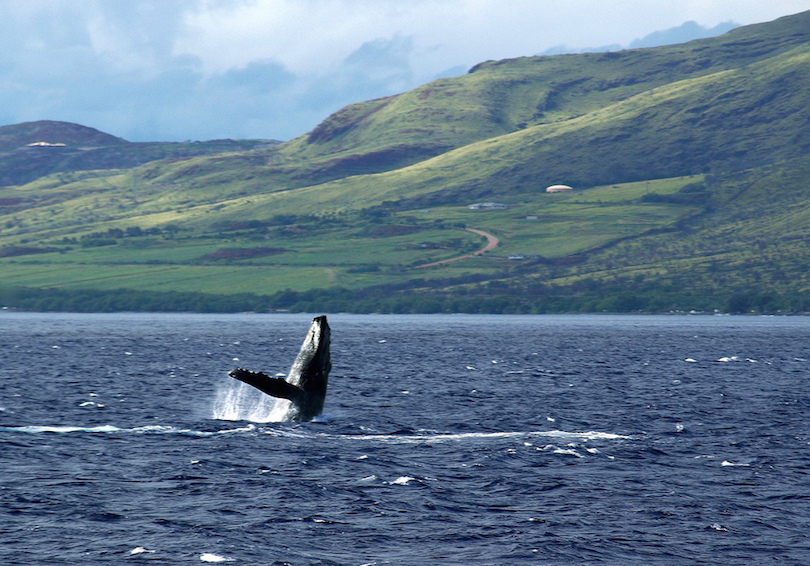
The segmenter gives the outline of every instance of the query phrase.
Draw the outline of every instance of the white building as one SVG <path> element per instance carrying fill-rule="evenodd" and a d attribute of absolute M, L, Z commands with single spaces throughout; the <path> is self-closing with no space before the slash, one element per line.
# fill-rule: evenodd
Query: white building
<path fill-rule="evenodd" d="M 568 185 L 558 184 L 556 185 L 552 185 L 546 188 L 545 193 L 555 193 L 572 191 L 574 189 Z"/>

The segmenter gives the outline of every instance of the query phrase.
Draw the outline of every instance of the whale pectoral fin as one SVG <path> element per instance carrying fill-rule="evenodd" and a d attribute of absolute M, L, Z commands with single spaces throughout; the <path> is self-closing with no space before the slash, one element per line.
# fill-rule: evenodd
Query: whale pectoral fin
<path fill-rule="evenodd" d="M 304 391 L 281 378 L 270 377 L 262 372 L 255 372 L 239 368 L 229 371 L 229 376 L 252 386 L 269 395 L 293 401 L 298 401 L 304 395 Z"/>

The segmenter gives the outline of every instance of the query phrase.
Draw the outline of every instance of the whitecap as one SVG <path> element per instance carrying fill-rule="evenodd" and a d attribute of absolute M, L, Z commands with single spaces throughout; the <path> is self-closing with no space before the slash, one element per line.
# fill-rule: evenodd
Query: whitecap
<path fill-rule="evenodd" d="M 234 560 L 231 558 L 222 556 L 211 553 L 205 553 L 200 556 L 200 560 L 203 562 L 217 563 L 224 562 L 230 562 Z"/>
<path fill-rule="evenodd" d="M 533 435 L 566 438 L 589 440 L 604 440 L 627 439 L 631 439 L 632 437 L 624 435 L 594 431 L 580 432 L 570 432 L 555 430 L 556 431 L 538 432 L 532 432 L 528 434 Z"/>
<path fill-rule="evenodd" d="M 250 423 L 248 426 L 242 427 L 217 431 L 217 434 L 227 434 L 238 433 L 251 432 L 256 430 L 256 426 Z"/>
<path fill-rule="evenodd" d="M 146 425 L 148 426 L 137 427 L 129 430 L 129 432 L 140 434 L 176 434 L 205 437 L 223 434 L 249 432 L 256 429 L 252 424 L 245 427 L 216 431 L 202 431 L 165 425 Z"/>
<path fill-rule="evenodd" d="M 158 434 L 162 434 L 179 432 L 179 430 L 174 427 L 169 426 L 165 425 L 147 425 L 145 426 L 137 427 L 130 429 L 130 432 L 141 434 L 147 434 L 151 433 Z"/>
<path fill-rule="evenodd" d="M 750 464 L 740 463 L 736 463 L 726 460 L 724 460 L 721 464 L 721 466 L 726 467 L 748 467 L 749 465 Z"/>
<path fill-rule="evenodd" d="M 547 448 L 551 449 L 552 453 L 556 454 L 565 455 L 569 455 L 574 456 L 578 458 L 584 458 L 584 456 L 575 450 L 570 448 L 564 449 L 551 445 Z"/>
<path fill-rule="evenodd" d="M 71 433 L 76 432 L 105 433 L 116 432 L 122 430 L 117 427 L 110 425 L 104 425 L 93 427 L 61 426 L 49 426 L 31 426 L 9 427 L 0 427 L 0 430 L 17 432 L 32 433 Z"/>
<path fill-rule="evenodd" d="M 595 448 L 586 448 L 585 450 L 589 453 L 591 454 L 604 456 L 606 458 L 610 460 L 614 460 L 616 458 L 615 457 L 608 454 L 606 454 Z"/>
<path fill-rule="evenodd" d="M 132 555 L 136 555 L 144 553 L 153 553 L 157 552 L 154 550 L 147 549 L 143 547 L 137 547 L 130 551 L 131 556 Z"/>
<path fill-rule="evenodd" d="M 408 476 L 407 476 L 402 476 L 398 478 L 391 482 L 392 485 L 406 485 L 411 481 L 412 481 L 416 478 Z"/>
<path fill-rule="evenodd" d="M 489 432 L 451 433 L 443 434 L 439 433 L 408 435 L 384 435 L 380 434 L 370 435 L 345 435 L 341 437 L 350 440 L 374 440 L 392 443 L 425 443 L 446 442 L 468 440 L 479 440 L 502 439 L 533 437 L 545 437 L 576 441 L 629 439 L 633 437 L 622 435 L 595 431 L 579 432 L 554 431 L 500 432 Z"/>

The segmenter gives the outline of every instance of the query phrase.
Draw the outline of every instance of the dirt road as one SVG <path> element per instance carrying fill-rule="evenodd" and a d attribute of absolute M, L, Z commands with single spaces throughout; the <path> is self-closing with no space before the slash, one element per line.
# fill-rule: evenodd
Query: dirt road
<path fill-rule="evenodd" d="M 466 228 L 466 230 L 483 236 L 487 239 L 487 243 L 485 247 L 471 254 L 467 254 L 460 256 L 416 266 L 416 269 L 429 267 L 447 263 L 479 255 L 491 250 L 495 248 L 499 243 L 499 239 L 493 235 L 481 230 Z"/>

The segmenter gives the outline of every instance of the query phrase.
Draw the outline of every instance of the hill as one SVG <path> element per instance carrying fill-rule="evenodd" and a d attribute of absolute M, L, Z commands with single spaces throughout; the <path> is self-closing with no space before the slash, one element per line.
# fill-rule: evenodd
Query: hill
<path fill-rule="evenodd" d="M 124 140 L 91 128 L 71 123 L 44 120 L 0 127 L 0 151 L 10 151 L 27 146 L 34 146 L 38 145 L 80 147 L 84 146 L 95 147 L 123 145 L 128 143 Z"/>
<path fill-rule="evenodd" d="M 810 302 L 805 226 L 810 157 L 810 111 L 805 101 L 810 84 L 810 11 L 767 23 L 735 29 L 723 36 L 664 47 L 484 62 L 463 76 L 436 81 L 397 96 L 352 105 L 332 115 L 310 133 L 285 143 L 203 142 L 194 156 L 195 144 L 133 144 L 71 125 L 76 141 L 64 146 L 26 146 L 31 138 L 30 125 L 9 126 L 0 175 L 14 170 L 15 151 L 75 151 L 71 158 L 53 160 L 0 189 L 0 263 L 3 285 L 17 293 L 7 303 L 30 308 L 237 310 L 293 309 L 298 310 L 520 312 L 717 310 L 803 311 Z M 92 164 L 83 162 L 82 136 L 97 136 Z M 466 258 L 486 244 L 480 230 L 498 238 L 498 248 Z M 560 182 L 575 186 L 573 193 L 550 195 L 543 188 Z M 488 200 L 500 205 L 473 211 L 467 205 Z"/>
<path fill-rule="evenodd" d="M 127 141 L 85 126 L 70 123 L 44 120 L 0 127 L 0 185 L 20 185 L 53 173 L 88 170 L 130 168 L 152 161 L 170 158 L 186 158 L 194 156 L 245 150 L 274 145 L 279 142 L 268 140 L 218 140 L 206 142 L 172 143 L 163 142 L 147 143 L 131 143 Z"/>
<path fill-rule="evenodd" d="M 692 82 L 695 97 L 702 97 L 701 79 L 709 81 L 708 88 L 744 98 L 721 101 L 723 110 L 731 115 L 755 112 L 772 94 L 765 84 L 766 94 L 745 101 L 747 86 L 727 85 L 718 73 L 743 71 L 737 82 L 745 82 L 748 67 L 762 61 L 767 62 L 792 50 L 806 48 L 810 37 L 810 18 L 806 13 L 769 23 L 735 29 L 724 36 L 679 45 L 605 53 L 592 53 L 546 57 L 533 57 L 481 63 L 464 76 L 435 81 L 401 95 L 352 105 L 330 116 L 310 133 L 275 148 L 244 155 L 190 161 L 183 166 L 161 171 L 166 182 L 192 175 L 209 186 L 222 185 L 224 195 L 238 181 L 240 192 L 265 192 L 268 187 L 287 190 L 357 175 L 363 175 L 399 169 L 483 140 L 494 140 L 535 126 L 551 131 L 602 110 L 637 97 L 638 107 L 646 105 L 642 95 L 663 87 Z M 658 162 L 638 171 L 641 162 L 630 155 L 631 164 L 616 164 L 607 175 L 600 159 L 587 158 L 599 171 L 571 179 L 586 185 L 668 175 L 657 171 Z M 691 142 L 689 133 L 663 139 L 681 146 L 677 170 L 704 170 L 707 159 L 696 166 L 682 166 L 695 155 L 702 155 L 705 145 L 717 143 L 712 139 L 696 140 L 704 145 L 691 143 L 684 153 L 682 142 Z M 633 128 L 623 128 L 622 132 L 587 141 L 595 148 L 604 148 L 620 137 L 635 140 Z M 681 127 L 690 131 L 711 99 L 692 104 Z M 697 126 L 717 137 L 734 130 L 735 124 L 718 126 L 705 120 Z M 782 77 L 785 93 L 801 84 L 802 78 Z M 793 102 L 802 103 L 802 90 L 792 90 Z M 659 111 L 659 126 L 670 117 Z M 612 131 L 615 125 L 606 121 L 606 128 Z M 789 116 L 791 109 L 778 109 Z M 732 154 L 720 158 L 732 161 Z M 651 148 L 645 138 L 644 150 Z M 567 146 L 560 151 L 568 157 Z M 549 164 L 558 162 L 551 155 Z"/>

